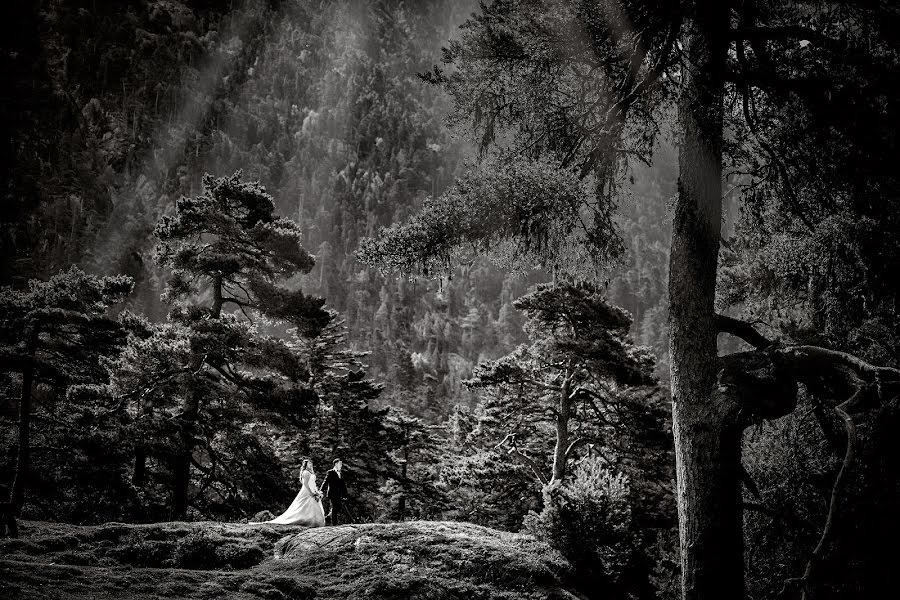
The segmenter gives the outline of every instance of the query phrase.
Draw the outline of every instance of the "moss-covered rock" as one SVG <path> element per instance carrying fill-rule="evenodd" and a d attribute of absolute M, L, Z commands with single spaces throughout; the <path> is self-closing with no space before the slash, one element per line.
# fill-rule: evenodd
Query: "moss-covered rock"
<path fill-rule="evenodd" d="M 571 568 L 562 556 L 531 536 L 509 533 L 464 523 L 422 521 L 386 524 L 366 524 L 316 528 L 200 522 L 84 527 L 24 521 L 21 539 L 0 541 L 0 597 L 16 600 L 34 597 L 119 600 L 168 598 L 250 600 L 303 600 L 339 598 L 401 598 L 439 600 L 455 598 L 525 600 L 574 598 Z"/>

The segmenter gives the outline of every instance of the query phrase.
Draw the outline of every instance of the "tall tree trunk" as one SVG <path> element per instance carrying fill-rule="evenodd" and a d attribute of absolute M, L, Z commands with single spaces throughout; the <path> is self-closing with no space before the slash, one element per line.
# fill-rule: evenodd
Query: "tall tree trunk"
<path fill-rule="evenodd" d="M 223 279 L 220 275 L 213 278 L 213 303 L 211 307 L 211 313 L 214 318 L 220 318 L 223 305 Z"/>
<path fill-rule="evenodd" d="M 187 515 L 192 458 L 194 449 L 194 433 L 199 412 L 200 392 L 198 382 L 194 382 L 195 386 L 185 404 L 181 417 L 180 448 L 175 457 L 175 462 L 173 466 L 173 510 L 175 518 L 185 519 Z"/>
<path fill-rule="evenodd" d="M 409 486 L 407 478 L 409 457 L 409 436 L 408 425 L 404 425 L 404 457 L 401 472 L 403 490 L 402 490 L 398 505 L 399 518 L 400 522 L 405 520 L 406 506 L 406 496 Z"/>
<path fill-rule="evenodd" d="M 132 484 L 135 489 L 140 490 L 143 488 L 146 482 L 147 462 L 147 453 L 144 445 L 139 445 L 135 448 L 134 457 L 134 465 L 132 477 Z M 146 518 L 145 513 L 145 507 L 143 506 L 139 495 L 135 495 L 131 508 L 131 518 L 133 522 L 142 522 Z"/>
<path fill-rule="evenodd" d="M 684 600 L 738 600 L 744 597 L 742 514 L 740 480 L 735 470 L 740 464 L 740 430 L 729 427 L 729 403 L 717 402 L 713 393 L 717 373 L 716 324 L 714 304 L 722 209 L 722 153 L 724 70 L 728 46 L 729 6 L 710 0 L 695 4 L 695 13 L 689 16 L 685 46 L 684 93 L 679 105 L 679 127 L 682 137 L 679 159 L 678 196 L 675 207 L 669 281 L 671 369 L 682 574 L 682 592 Z"/>
<path fill-rule="evenodd" d="M 28 475 L 30 460 L 30 420 L 33 385 L 33 367 L 30 362 L 23 370 L 21 395 L 19 409 L 18 430 L 18 450 L 15 475 L 10 495 L 10 508 L 15 516 L 19 515 L 24 503 L 25 481 Z"/>
<path fill-rule="evenodd" d="M 142 489 L 146 482 L 147 464 L 147 451 L 143 435 L 136 445 L 135 450 L 134 467 L 132 477 L 132 483 L 135 488 Z M 149 421 L 153 413 L 152 403 L 146 399 L 141 400 L 141 416 Z"/>
<path fill-rule="evenodd" d="M 195 374 L 191 389 L 184 405 L 181 416 L 180 447 L 174 459 L 173 470 L 173 510 L 175 518 L 185 519 L 187 515 L 191 469 L 194 449 L 194 437 L 201 399 L 203 378 L 200 372 L 203 366 L 203 359 L 197 357 L 192 365 L 192 370 Z M 220 318 L 223 305 L 223 278 L 216 275 L 213 279 L 213 301 L 211 307 L 212 318 Z"/>
<path fill-rule="evenodd" d="M 146 468 L 147 454 L 143 445 L 138 445 L 135 450 L 134 467 L 132 477 L 132 483 L 134 487 L 139 489 L 144 486 L 146 479 Z"/>
<path fill-rule="evenodd" d="M 18 537 L 18 531 L 16 519 L 20 514 L 24 504 L 25 492 L 25 483 L 29 475 L 30 461 L 30 431 L 34 368 L 34 358 L 39 334 L 37 327 L 31 326 L 26 329 L 26 358 L 27 362 L 22 371 L 22 384 L 19 408 L 18 431 L 18 449 L 15 474 L 8 502 L 3 508 L 3 515 L 4 527 L 9 529 L 9 537 Z"/>
<path fill-rule="evenodd" d="M 565 475 L 567 458 L 566 452 L 569 444 L 569 433 L 568 428 L 571 415 L 570 383 L 571 379 L 571 371 L 567 370 L 565 379 L 561 387 L 559 404 L 556 419 L 556 441 L 554 451 L 554 457 L 550 485 L 562 481 Z"/>

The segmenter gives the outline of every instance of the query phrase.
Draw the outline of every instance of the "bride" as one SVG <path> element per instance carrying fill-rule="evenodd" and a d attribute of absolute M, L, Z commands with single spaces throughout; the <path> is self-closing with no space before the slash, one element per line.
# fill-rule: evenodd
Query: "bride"
<path fill-rule="evenodd" d="M 325 517 L 321 500 L 322 494 L 316 486 L 316 479 L 313 469 L 313 464 L 311 460 L 305 458 L 301 467 L 301 489 L 292 503 L 284 513 L 266 523 L 293 525 L 305 525 L 313 527 L 325 526 Z"/>

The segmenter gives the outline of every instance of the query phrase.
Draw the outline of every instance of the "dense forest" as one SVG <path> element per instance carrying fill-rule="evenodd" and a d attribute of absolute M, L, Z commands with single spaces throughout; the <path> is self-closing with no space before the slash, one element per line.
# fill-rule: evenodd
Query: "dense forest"
<path fill-rule="evenodd" d="M 572 564 L 584 595 L 618 598 L 878 598 L 888 584 L 900 527 L 900 464 L 892 430 L 898 425 L 900 216 L 896 178 L 900 10 L 886 2 L 739 2 L 473 0 L 36 0 L 7 7 L 9 30 L 3 37 L 0 271 L 0 503 L 3 532 L 16 536 L 19 518 L 74 523 L 246 520 L 291 500 L 302 460 L 312 458 L 321 472 L 338 456 L 346 466 L 354 521 L 454 520 L 528 534 L 550 543 Z"/>

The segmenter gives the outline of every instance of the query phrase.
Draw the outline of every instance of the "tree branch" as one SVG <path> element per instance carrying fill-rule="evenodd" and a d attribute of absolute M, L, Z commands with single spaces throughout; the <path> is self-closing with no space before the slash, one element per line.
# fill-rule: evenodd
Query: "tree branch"
<path fill-rule="evenodd" d="M 887 382 L 900 382 L 900 370 L 890 367 L 878 367 L 848 353 L 810 345 L 798 345 L 780 349 L 778 353 L 793 363 L 798 370 L 810 373 L 820 374 L 823 367 L 830 367 L 845 366 L 857 375 L 874 378 L 879 387 L 879 396 L 881 391 L 880 386 Z M 853 407 L 857 406 L 859 402 L 854 402 Z"/>
<path fill-rule="evenodd" d="M 535 460 L 529 457 L 517 449 L 515 445 L 515 438 L 516 434 L 510 433 L 505 436 L 493 449 L 498 450 L 509 440 L 513 441 L 506 454 L 517 457 L 524 465 L 529 467 L 540 482 L 544 485 L 548 485 L 548 479 L 542 472 L 539 466 Z"/>
<path fill-rule="evenodd" d="M 593 442 L 598 444 L 602 442 L 594 437 L 580 437 L 572 441 L 569 445 L 565 451 L 565 458 L 568 460 L 575 449 L 579 446 L 589 442 Z"/>
<path fill-rule="evenodd" d="M 531 384 L 531 385 L 551 391 L 555 391 L 557 392 L 562 390 L 562 386 L 552 384 L 548 384 L 534 379 L 527 378 L 522 380 L 523 383 Z"/>
<path fill-rule="evenodd" d="M 783 41 L 789 39 L 795 39 L 808 40 L 818 46 L 841 52 L 845 50 L 841 45 L 839 41 L 809 27 L 798 25 L 786 25 L 782 26 L 760 27 L 740 27 L 731 31 L 731 39 L 739 43 L 743 41 Z"/>
<path fill-rule="evenodd" d="M 751 324 L 744 321 L 723 315 L 716 315 L 718 331 L 721 333 L 727 333 L 736 336 L 749 344 L 758 350 L 760 350 L 772 345 L 773 341 L 769 340 L 756 330 Z"/>
<path fill-rule="evenodd" d="M 851 415 L 854 409 L 860 402 L 868 386 L 859 382 L 863 385 L 859 385 L 849 399 L 837 406 L 835 410 L 843 419 L 847 437 L 847 443 L 845 456 L 833 486 L 827 518 L 820 539 L 809 560 L 802 578 L 803 591 L 801 595 L 801 600 L 806 600 L 811 589 L 816 563 L 820 561 L 828 545 L 835 521 L 839 502 L 845 483 L 847 473 L 852 464 L 855 457 L 855 447 L 857 438 L 855 424 Z"/>

